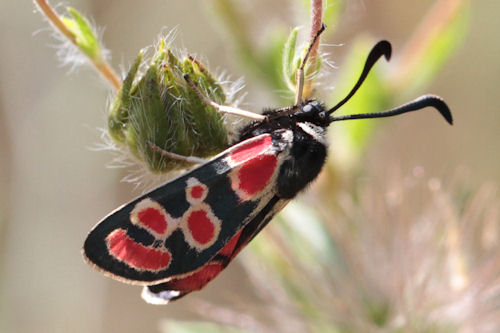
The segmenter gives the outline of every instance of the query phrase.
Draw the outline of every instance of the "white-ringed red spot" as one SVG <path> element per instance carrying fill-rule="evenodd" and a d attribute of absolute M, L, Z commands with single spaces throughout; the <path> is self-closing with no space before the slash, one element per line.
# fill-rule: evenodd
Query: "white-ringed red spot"
<path fill-rule="evenodd" d="M 187 222 L 189 230 L 194 240 L 199 243 L 204 245 L 209 242 L 213 239 L 215 229 L 214 225 L 208 217 L 206 211 L 202 210 L 197 210 L 191 212 L 187 218 Z"/>
<path fill-rule="evenodd" d="M 174 231 L 177 227 L 178 221 L 170 216 L 162 206 L 158 203 L 149 198 L 146 198 L 136 204 L 130 215 L 130 219 L 131 223 L 147 230 L 156 237 L 164 239 Z"/>
<path fill-rule="evenodd" d="M 192 205 L 197 204 L 195 203 L 201 202 L 205 199 L 208 193 L 208 187 L 200 182 L 200 181 L 193 177 L 192 177 L 187 180 L 186 185 L 187 183 L 186 190 L 186 200 Z"/>
<path fill-rule="evenodd" d="M 145 270 L 155 272 L 166 269 L 170 264 L 172 258 L 170 252 L 164 248 L 152 248 L 136 242 L 128 236 L 125 230 L 121 229 L 116 229 L 106 237 L 106 244 L 110 255 L 130 267 L 137 270 Z"/>
<path fill-rule="evenodd" d="M 241 199 L 246 200 L 251 200 L 260 194 L 265 189 L 269 186 L 272 181 L 272 178 L 277 168 L 278 163 L 278 159 L 275 155 L 269 154 L 263 154 L 246 161 L 232 171 L 229 176 L 231 180 L 232 189 L 236 192 Z"/>
<path fill-rule="evenodd" d="M 204 190 L 202 186 L 197 185 L 192 188 L 191 189 L 191 195 L 193 198 L 194 199 L 200 199 L 202 196 L 204 192 Z"/>
<path fill-rule="evenodd" d="M 217 240 L 221 226 L 221 222 L 214 214 L 208 204 L 204 203 L 199 203 L 199 204 L 191 206 L 184 214 L 182 218 L 181 226 L 185 239 L 189 246 L 200 251 L 210 247 Z"/>
<path fill-rule="evenodd" d="M 138 211 L 137 217 L 141 224 L 151 229 L 157 233 L 162 235 L 166 231 L 168 224 L 166 220 L 164 215 L 160 213 L 158 209 L 150 207 Z"/>
<path fill-rule="evenodd" d="M 252 158 L 260 154 L 270 147 L 272 146 L 272 139 L 270 135 L 266 135 L 256 140 L 250 140 L 250 142 L 244 143 L 239 147 L 232 152 L 230 156 L 231 161 L 236 163 L 240 163 Z"/>
<path fill-rule="evenodd" d="M 277 166 L 277 158 L 273 155 L 263 155 L 248 161 L 241 166 L 238 172 L 239 184 L 239 189 L 247 193 L 252 196 L 265 188 L 272 176 Z"/>

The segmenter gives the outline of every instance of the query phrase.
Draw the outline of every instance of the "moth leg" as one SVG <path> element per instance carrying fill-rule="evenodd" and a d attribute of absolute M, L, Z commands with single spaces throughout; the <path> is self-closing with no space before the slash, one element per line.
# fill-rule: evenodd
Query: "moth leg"
<path fill-rule="evenodd" d="M 296 78 L 296 89 L 295 102 L 293 106 L 277 109 L 275 114 L 271 118 L 271 119 L 280 117 L 286 115 L 292 114 L 296 112 L 300 106 L 302 102 L 302 95 L 303 93 L 305 76 L 304 71 L 305 65 L 306 65 L 310 54 L 319 37 L 326 28 L 326 25 L 323 23 L 319 29 L 318 29 L 308 45 L 308 48 L 304 57 L 301 61 L 300 65 L 295 74 Z"/>
<path fill-rule="evenodd" d="M 198 88 L 196 83 L 191 80 L 188 74 L 184 74 L 184 78 L 190 87 L 199 97 L 206 105 L 212 107 L 218 111 L 216 112 L 236 115 L 242 117 L 248 118 L 253 120 L 262 121 L 268 118 L 265 116 L 248 111 L 228 106 L 218 104 L 212 101 L 205 96 Z"/>
<path fill-rule="evenodd" d="M 194 164 L 203 164 L 207 162 L 207 160 L 194 156 L 186 156 L 167 151 L 156 145 L 150 141 L 145 142 L 151 149 L 165 157 L 166 157 L 177 160 Z"/>

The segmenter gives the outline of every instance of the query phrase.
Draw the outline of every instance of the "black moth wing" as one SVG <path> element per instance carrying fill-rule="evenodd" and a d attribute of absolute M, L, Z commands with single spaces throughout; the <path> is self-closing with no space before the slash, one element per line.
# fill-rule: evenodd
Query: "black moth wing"
<path fill-rule="evenodd" d="M 275 194 L 275 182 L 283 154 L 287 154 L 291 143 L 289 131 L 278 131 L 271 134 L 264 134 L 246 140 L 229 148 L 206 163 L 119 208 L 106 217 L 91 230 L 84 244 L 83 255 L 90 264 L 107 275 L 120 281 L 135 284 L 150 285 L 190 275 L 211 260 L 238 231 L 251 221 L 271 200 Z M 194 205 L 187 189 L 192 182 L 206 190 L 202 202 L 203 208 L 212 212 L 211 218 L 218 223 L 215 238 L 204 247 L 196 247 L 187 235 L 186 214 Z M 149 205 L 168 214 L 168 226 L 173 225 L 167 236 L 156 233 L 153 224 L 149 226 L 137 222 L 137 209 Z M 247 183 L 254 187 L 255 180 L 261 188 L 249 188 L 250 194 L 244 192 Z M 162 266 L 153 259 L 157 254 L 166 264 Z"/>
<path fill-rule="evenodd" d="M 211 260 L 190 275 L 180 278 L 176 278 L 162 283 L 143 287 L 142 298 L 147 302 L 153 304 L 166 304 L 171 301 L 176 300 L 194 291 L 202 289 L 222 272 L 243 248 L 263 229 L 278 212 L 288 204 L 289 200 L 281 199 L 275 195 L 260 212 L 229 241 L 225 245 Z"/>

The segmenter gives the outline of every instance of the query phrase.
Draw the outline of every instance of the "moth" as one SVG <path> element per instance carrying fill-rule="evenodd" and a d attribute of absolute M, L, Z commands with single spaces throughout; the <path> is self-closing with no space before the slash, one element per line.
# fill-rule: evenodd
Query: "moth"
<path fill-rule="evenodd" d="M 436 110 L 452 125 L 452 115 L 447 105 L 439 96 L 425 95 L 399 107 L 383 112 L 336 116 L 332 114 L 348 101 L 359 88 L 376 62 L 384 56 L 389 61 L 391 54 L 391 44 L 385 40 L 376 44 L 369 54 L 359 79 L 348 95 L 335 106 L 328 108 L 322 103 L 313 99 L 302 100 L 303 70 L 309 51 L 305 56 L 298 71 L 298 86 L 294 106 L 267 111 L 259 115 L 206 101 L 220 112 L 236 114 L 255 119 L 239 130 L 238 138 L 227 149 L 176 179 L 172 180 L 118 208 L 103 219 L 91 230 L 84 244 L 83 255 L 89 264 L 106 275 L 122 282 L 144 286 L 142 296 L 148 303 L 165 304 L 204 287 L 222 271 L 235 257 L 270 221 L 291 200 L 317 177 L 325 163 L 328 143 L 326 137 L 327 128 L 334 122 L 346 120 L 388 117 L 431 107 Z M 201 96 L 194 83 L 186 76 L 187 83 Z M 203 162 L 178 155 L 173 158 L 183 158 L 192 162 Z M 313 45 L 324 27 L 323 26 L 309 45 Z M 170 157 L 169 152 L 162 152 Z"/>

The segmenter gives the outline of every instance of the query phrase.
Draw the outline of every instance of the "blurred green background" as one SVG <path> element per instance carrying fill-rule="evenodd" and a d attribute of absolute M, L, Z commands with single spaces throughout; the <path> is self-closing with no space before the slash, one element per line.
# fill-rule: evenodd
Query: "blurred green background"
<path fill-rule="evenodd" d="M 0 176 L 2 188 L 0 195 L 0 330 L 8 332 L 158 332 L 162 320 L 169 318 L 192 319 L 198 317 L 191 310 L 198 297 L 216 303 L 234 297 L 253 300 L 251 286 L 240 266 L 235 263 L 204 290 L 165 307 L 148 305 L 139 297 L 140 289 L 107 279 L 87 266 L 81 258 L 80 248 L 88 231 L 103 215 L 140 193 L 133 185 L 119 182 L 125 174 L 123 170 L 105 168 L 112 154 L 89 150 L 100 142 L 98 127 L 103 127 L 110 96 L 106 84 L 86 65 L 71 72 L 56 59 L 57 45 L 41 16 L 30 1 L 19 2 L 0 0 L 0 39 L 2 54 L 0 65 Z M 500 101 L 498 97 L 500 74 L 499 2 L 494 0 L 474 0 L 470 6 L 469 29 L 457 52 L 439 72 L 432 85 L 418 94 L 430 92 L 443 96 L 454 113 L 455 125 L 450 127 L 429 112 L 391 120 L 374 136 L 369 151 L 370 170 L 380 170 L 396 162 L 403 171 L 422 165 L 428 175 L 447 178 L 461 168 L 468 170 L 468 180 L 472 185 L 500 181 L 498 143 L 500 139 Z M 243 104 L 246 109 L 255 110 L 277 105 L 276 94 L 243 70 L 208 1 L 122 1 L 73 0 L 63 3 L 78 9 L 102 28 L 104 45 L 112 52 L 112 63 L 115 68 L 127 69 L 140 49 L 154 42 L 159 33 L 177 26 L 178 36 L 174 44 L 206 59 L 212 69 L 226 70 L 234 80 L 245 74 L 247 95 Z M 323 48 L 339 68 L 348 61 L 344 57 L 354 37 L 363 34 L 393 42 L 394 61 L 434 1 L 349 0 L 333 27 L 337 32 L 322 42 L 346 46 L 327 46 Z M 265 43 L 260 37 L 275 29 L 288 30 L 298 24 L 308 25 L 307 15 L 302 17 L 295 1 L 254 1 L 236 1 L 242 10 L 248 12 L 250 33 L 256 43 Z M 326 83 L 319 87 L 317 95 L 326 100 L 331 92 Z M 331 70 L 332 83 L 338 70 Z M 331 154 L 336 154 L 334 142 Z"/>

